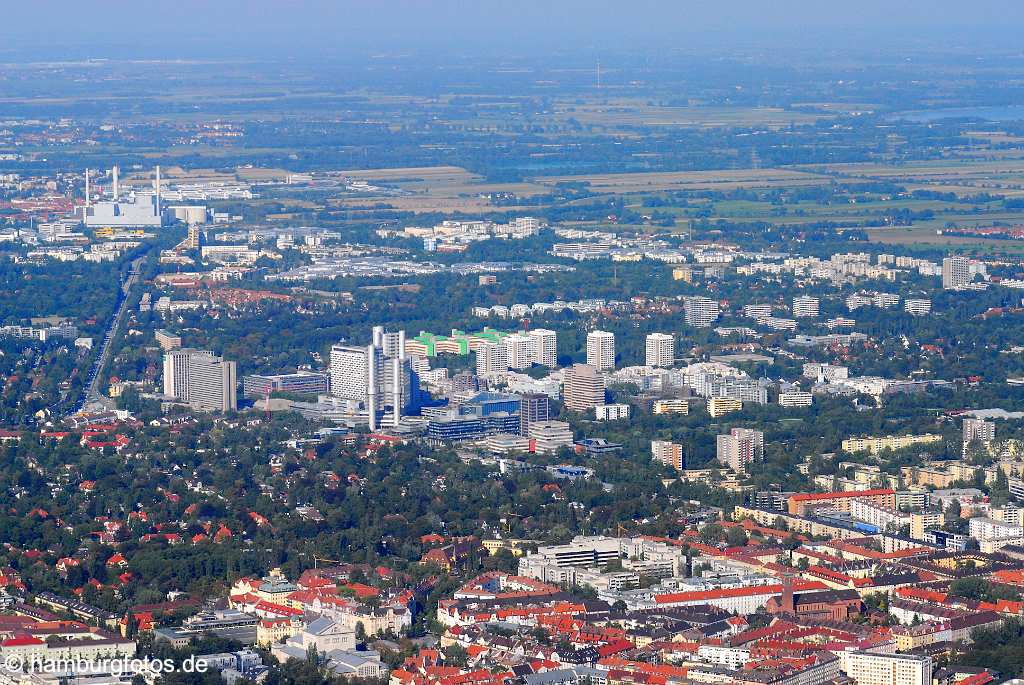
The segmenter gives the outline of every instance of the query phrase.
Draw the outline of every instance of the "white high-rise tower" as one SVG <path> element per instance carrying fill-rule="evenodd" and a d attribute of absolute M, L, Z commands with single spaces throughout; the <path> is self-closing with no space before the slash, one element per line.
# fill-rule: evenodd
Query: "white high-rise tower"
<path fill-rule="evenodd" d="M 675 340 L 673 335 L 661 333 L 652 333 L 647 336 L 646 341 L 646 365 L 653 367 L 671 367 L 674 363 L 674 356 Z"/>
<path fill-rule="evenodd" d="M 587 334 L 587 364 L 601 371 L 615 369 L 615 342 L 614 333 L 596 330 Z"/>

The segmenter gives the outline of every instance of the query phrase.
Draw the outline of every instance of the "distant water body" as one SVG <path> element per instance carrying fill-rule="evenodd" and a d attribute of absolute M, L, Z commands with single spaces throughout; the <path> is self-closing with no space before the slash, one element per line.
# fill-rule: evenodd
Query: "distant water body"
<path fill-rule="evenodd" d="M 913 110 L 894 113 L 888 116 L 888 120 L 905 120 L 918 123 L 929 123 L 949 119 L 980 119 L 990 121 L 1013 121 L 1024 120 L 1024 105 L 1011 105 L 1005 106 L 945 108 L 930 110 Z"/>

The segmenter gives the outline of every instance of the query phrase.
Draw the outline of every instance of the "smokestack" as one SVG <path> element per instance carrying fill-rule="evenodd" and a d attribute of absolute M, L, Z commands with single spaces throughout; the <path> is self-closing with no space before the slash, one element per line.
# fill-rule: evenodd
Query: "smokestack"
<path fill-rule="evenodd" d="M 398 353 L 399 359 L 404 361 L 406 357 L 405 334 L 404 329 L 399 331 L 399 348 Z"/>
<path fill-rule="evenodd" d="M 158 164 L 156 167 L 156 178 L 155 182 L 156 200 L 156 211 L 158 217 L 161 213 L 161 180 L 160 167 Z"/>
<path fill-rule="evenodd" d="M 90 207 L 90 172 L 88 168 L 85 171 L 85 207 L 88 208 Z"/>
<path fill-rule="evenodd" d="M 377 355 L 377 348 L 373 345 L 369 345 L 366 350 L 367 374 L 367 386 L 366 390 L 368 415 L 368 425 L 371 431 L 377 430 L 377 371 L 376 367 Z"/>
<path fill-rule="evenodd" d="M 795 605 L 795 601 L 793 589 L 793 582 L 791 577 L 787 575 L 782 578 L 782 591 L 779 602 L 781 612 L 794 615 L 796 614 Z"/>
<path fill-rule="evenodd" d="M 112 191 L 113 195 L 113 198 L 116 202 L 119 198 L 119 168 L 115 165 L 112 169 L 112 181 L 113 187 Z"/>

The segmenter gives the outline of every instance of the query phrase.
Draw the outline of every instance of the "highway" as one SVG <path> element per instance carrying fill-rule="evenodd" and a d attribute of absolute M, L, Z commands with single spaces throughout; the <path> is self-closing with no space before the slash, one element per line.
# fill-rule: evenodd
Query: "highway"
<path fill-rule="evenodd" d="M 109 323 L 92 366 L 85 381 L 85 390 L 82 396 L 68 412 L 68 416 L 77 413 L 87 406 L 98 405 L 103 406 L 103 397 L 100 392 L 99 385 L 103 370 L 109 361 L 112 350 L 111 343 L 117 336 L 129 305 L 128 295 L 138 280 L 140 266 L 147 256 L 143 255 L 132 261 L 130 269 L 120 288 L 118 295 L 117 308 Z"/>

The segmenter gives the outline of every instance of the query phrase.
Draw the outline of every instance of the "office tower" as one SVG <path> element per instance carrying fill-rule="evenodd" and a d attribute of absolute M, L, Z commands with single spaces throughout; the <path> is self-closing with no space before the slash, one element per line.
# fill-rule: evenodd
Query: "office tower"
<path fill-rule="evenodd" d="M 527 369 L 532 365 L 536 356 L 537 339 L 523 334 L 513 334 L 504 338 L 503 342 L 506 352 L 509 368 L 519 370 Z"/>
<path fill-rule="evenodd" d="M 802 295 L 794 298 L 792 304 L 792 313 L 795 318 L 817 317 L 819 315 L 820 303 L 818 298 Z"/>
<path fill-rule="evenodd" d="M 646 365 L 653 367 L 671 367 L 674 363 L 674 352 L 675 340 L 673 335 L 660 333 L 652 333 L 646 337 Z"/>
<path fill-rule="evenodd" d="M 597 406 L 604 404 L 604 379 L 601 373 L 593 366 L 585 364 L 574 364 L 573 366 L 565 370 L 563 397 L 566 408 L 572 411 L 584 412 Z"/>
<path fill-rule="evenodd" d="M 719 303 L 715 300 L 701 296 L 684 298 L 684 316 L 686 324 L 696 327 L 708 327 L 719 318 Z"/>
<path fill-rule="evenodd" d="M 587 354 L 587 365 L 591 366 L 599 371 L 612 370 L 615 366 L 615 342 L 613 333 L 598 330 L 588 333 L 586 350 Z"/>
<path fill-rule="evenodd" d="M 477 348 L 475 352 L 476 356 L 476 372 L 478 376 L 485 376 L 496 373 L 506 373 L 509 369 L 509 363 L 507 347 L 503 344 L 488 343 Z"/>
<path fill-rule="evenodd" d="M 226 362 L 209 351 L 184 348 L 168 351 L 164 358 L 164 394 L 190 404 L 194 408 L 206 411 L 233 411 L 237 409 L 236 385 L 236 362 Z"/>
<path fill-rule="evenodd" d="M 529 429 L 532 424 L 539 422 L 547 421 L 551 418 L 550 405 L 550 399 L 547 395 L 538 393 L 526 393 L 521 396 L 520 405 L 520 435 L 529 436 Z"/>
<path fill-rule="evenodd" d="M 163 394 L 184 401 L 188 401 L 188 371 L 190 357 L 200 351 L 186 348 L 179 348 L 165 352 L 163 367 Z"/>
<path fill-rule="evenodd" d="M 957 290 L 962 288 L 972 281 L 972 276 L 970 270 L 970 264 L 967 258 L 959 256 L 948 257 L 943 259 L 942 270 L 942 285 L 943 289 L 952 290 Z"/>
<path fill-rule="evenodd" d="M 368 348 L 349 346 L 335 345 L 331 347 L 330 358 L 330 377 L 331 394 L 340 398 L 358 400 L 362 400 L 366 398 L 368 363 Z"/>
<path fill-rule="evenodd" d="M 235 361 L 226 361 L 212 355 L 196 355 L 189 360 L 189 403 L 192 408 L 206 411 L 225 412 L 237 410 L 236 365 Z"/>
<path fill-rule="evenodd" d="M 405 355 L 405 332 L 388 333 L 380 326 L 372 328 L 372 343 L 365 347 L 335 345 L 331 347 L 330 363 L 331 392 L 335 397 L 356 401 L 359 411 L 365 411 L 370 429 L 376 430 L 381 413 L 387 414 L 389 423 L 397 425 L 403 412 L 414 403 L 418 385 L 410 361 Z"/>
<path fill-rule="evenodd" d="M 656 461 L 680 471 L 685 470 L 686 466 L 686 461 L 682 445 L 678 443 L 663 441 L 651 441 L 652 458 Z"/>
<path fill-rule="evenodd" d="M 380 335 L 380 347 L 385 357 L 392 358 L 405 358 L 405 330 L 396 332 L 382 332 Z"/>
<path fill-rule="evenodd" d="M 749 464 L 758 461 L 762 461 L 764 457 L 764 437 L 762 432 L 753 429 L 733 428 L 728 435 L 717 435 L 717 458 L 720 463 L 727 465 L 736 472 L 743 473 Z"/>
<path fill-rule="evenodd" d="M 536 329 L 529 331 L 528 335 L 536 341 L 535 350 L 535 363 L 544 366 L 554 368 L 557 364 L 557 335 L 555 331 L 546 329 Z"/>

